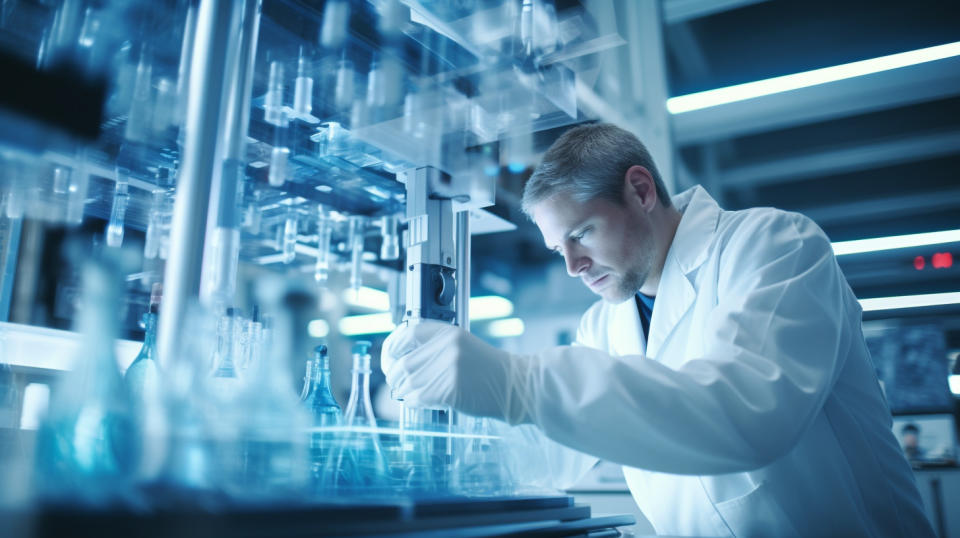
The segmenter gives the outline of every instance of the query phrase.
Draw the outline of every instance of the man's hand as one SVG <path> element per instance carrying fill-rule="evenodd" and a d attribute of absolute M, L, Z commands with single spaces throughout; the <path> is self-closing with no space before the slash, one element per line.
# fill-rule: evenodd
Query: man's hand
<path fill-rule="evenodd" d="M 381 360 L 381 367 L 395 395 L 411 405 L 425 407 L 449 406 L 470 415 L 497 418 L 513 423 L 523 421 L 525 413 L 511 407 L 521 407 L 515 394 L 518 378 L 526 368 L 526 357 L 512 355 L 489 345 L 459 327 L 435 321 L 425 320 L 414 325 L 402 324 L 384 342 Z"/>

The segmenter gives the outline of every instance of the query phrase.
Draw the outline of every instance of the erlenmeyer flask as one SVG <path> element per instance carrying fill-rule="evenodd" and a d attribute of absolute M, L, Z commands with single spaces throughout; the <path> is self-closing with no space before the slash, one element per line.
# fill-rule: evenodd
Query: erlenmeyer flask
<path fill-rule="evenodd" d="M 101 504 L 119 501 L 129 494 L 133 476 L 139 459 L 140 449 L 129 397 L 119 371 L 114 353 L 114 345 L 117 328 L 116 312 L 119 308 L 118 272 L 115 266 L 105 261 L 88 261 L 83 268 L 82 315 L 79 321 L 82 337 L 74 371 L 63 375 L 55 390 L 46 417 L 37 434 L 35 480 L 38 496 L 46 501 L 87 504 Z"/>
<path fill-rule="evenodd" d="M 262 501 L 292 499 L 301 494 L 308 481 L 306 431 L 308 424 L 306 413 L 298 399 L 294 387 L 291 365 L 306 360 L 306 352 L 302 344 L 310 317 L 309 311 L 316 302 L 310 294 L 281 280 L 262 282 L 257 291 L 264 305 L 276 314 L 272 342 L 267 342 L 259 359 L 252 367 L 251 375 L 245 383 L 233 407 L 238 418 L 238 446 L 240 458 L 230 476 L 229 493 L 238 498 Z"/>
<path fill-rule="evenodd" d="M 334 484 L 338 490 L 360 494 L 367 493 L 376 493 L 381 491 L 387 486 L 386 464 L 376 428 L 376 422 L 371 402 L 369 382 L 370 372 L 370 342 L 360 341 L 354 343 L 352 354 L 353 362 L 351 391 L 343 421 L 346 430 L 341 437 L 335 451 Z"/>
<path fill-rule="evenodd" d="M 124 381 L 131 399 L 144 452 L 138 475 L 140 479 L 148 479 L 156 476 L 163 462 L 164 443 L 166 436 L 166 426 L 160 390 L 160 376 L 158 364 L 158 354 L 156 344 L 156 334 L 159 304 L 162 293 L 160 283 L 155 283 L 151 291 L 150 308 L 142 317 L 145 330 L 144 343 L 137 356 L 124 373 Z"/>

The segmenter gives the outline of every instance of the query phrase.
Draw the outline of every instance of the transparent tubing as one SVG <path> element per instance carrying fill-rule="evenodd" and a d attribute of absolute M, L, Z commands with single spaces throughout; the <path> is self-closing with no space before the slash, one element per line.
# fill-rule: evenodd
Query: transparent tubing
<path fill-rule="evenodd" d="M 217 305 L 230 304 L 235 294 L 237 274 L 239 265 L 241 216 L 239 206 L 245 175 L 247 136 L 249 128 L 249 104 L 252 92 L 260 13 L 260 0 L 245 0 L 242 27 L 239 43 L 230 47 L 229 61 L 230 84 L 224 113 L 221 146 L 217 149 L 224 154 L 219 175 L 215 175 L 212 189 L 211 222 L 208 226 L 208 250 L 205 254 L 201 285 L 201 296 L 205 303 Z"/>
<path fill-rule="evenodd" d="M 127 170 L 118 170 L 117 175 L 111 212 L 106 233 L 106 244 L 111 247 L 121 247 L 124 237 L 125 217 L 127 208 L 129 201 L 129 188 Z"/>
<path fill-rule="evenodd" d="M 362 285 L 362 263 L 364 243 L 365 218 L 361 216 L 351 216 L 349 221 L 350 225 L 349 235 L 351 250 L 350 288 L 356 293 Z"/>
<path fill-rule="evenodd" d="M 309 75 L 308 62 L 305 56 L 303 47 L 301 47 L 298 61 L 297 76 L 295 81 L 294 104 L 294 113 L 298 116 L 303 117 L 307 117 L 311 116 L 312 110 L 312 93 L 314 80 Z"/>
<path fill-rule="evenodd" d="M 329 277 L 330 261 L 330 247 L 333 228 L 332 223 L 327 215 L 323 205 L 318 205 L 318 236 L 317 253 L 314 274 L 315 281 L 320 285 L 325 285 Z"/>
<path fill-rule="evenodd" d="M 298 230 L 298 220 L 296 211 L 291 209 L 288 213 L 284 224 L 282 246 L 282 263 L 289 264 L 295 260 L 296 254 L 296 249 Z"/>
<path fill-rule="evenodd" d="M 284 81 L 284 71 L 282 63 L 274 60 L 271 64 L 267 92 L 264 105 L 265 111 L 264 120 L 274 126 L 274 137 L 268 179 L 270 185 L 276 187 L 282 186 L 287 177 L 287 171 L 290 152 L 288 141 L 289 118 L 287 110 L 283 105 Z"/>

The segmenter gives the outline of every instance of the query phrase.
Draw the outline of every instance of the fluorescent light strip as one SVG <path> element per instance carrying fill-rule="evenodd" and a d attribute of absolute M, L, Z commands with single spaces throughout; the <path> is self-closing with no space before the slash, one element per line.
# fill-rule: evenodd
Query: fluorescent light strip
<path fill-rule="evenodd" d="M 952 393 L 956 396 L 960 396 L 960 375 L 955 374 L 948 377 L 949 386 Z"/>
<path fill-rule="evenodd" d="M 523 320 L 519 318 L 509 318 L 492 321 L 487 328 L 487 333 L 494 338 L 502 338 L 519 336 L 524 333 L 525 327 Z"/>
<path fill-rule="evenodd" d="M 960 55 L 960 42 L 946 44 L 860 61 L 720 88 L 671 98 L 667 100 L 667 108 L 670 113 L 677 114 L 778 93 L 827 83 L 943 59 Z"/>
<path fill-rule="evenodd" d="M 960 292 L 949 292 L 945 293 L 940 293 L 916 295 L 858 299 L 864 311 L 871 311 L 934 306 L 953 304 L 960 303 Z"/>
<path fill-rule="evenodd" d="M 960 229 L 874 238 L 836 242 L 831 244 L 836 256 L 851 254 L 937 244 L 955 242 L 960 242 Z"/>
<path fill-rule="evenodd" d="M 514 308 L 513 303 L 508 299 L 501 296 L 492 295 L 490 296 L 481 296 L 471 297 L 469 303 L 469 316 L 471 320 L 485 320 L 506 317 L 512 315 Z"/>
<path fill-rule="evenodd" d="M 347 336 L 352 336 L 387 333 L 393 330 L 396 326 L 393 322 L 391 312 L 351 316 L 344 317 L 339 322 L 338 327 L 341 334 Z"/>
<path fill-rule="evenodd" d="M 356 290 L 346 289 L 342 294 L 344 302 L 349 305 L 384 312 L 390 310 L 389 296 L 387 292 L 364 286 L 362 286 Z"/>

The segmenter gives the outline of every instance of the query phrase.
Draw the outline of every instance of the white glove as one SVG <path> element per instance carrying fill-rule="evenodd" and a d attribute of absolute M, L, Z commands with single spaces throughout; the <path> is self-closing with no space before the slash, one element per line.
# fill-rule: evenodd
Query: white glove
<path fill-rule="evenodd" d="M 495 418 L 515 424 L 526 420 L 520 395 L 516 393 L 530 368 L 528 357 L 509 354 L 490 345 L 457 326 L 430 320 L 425 320 L 413 325 L 402 323 L 385 341 L 382 348 L 381 367 L 395 396 L 416 407 L 432 407 L 449 406 L 469 415 Z"/>

